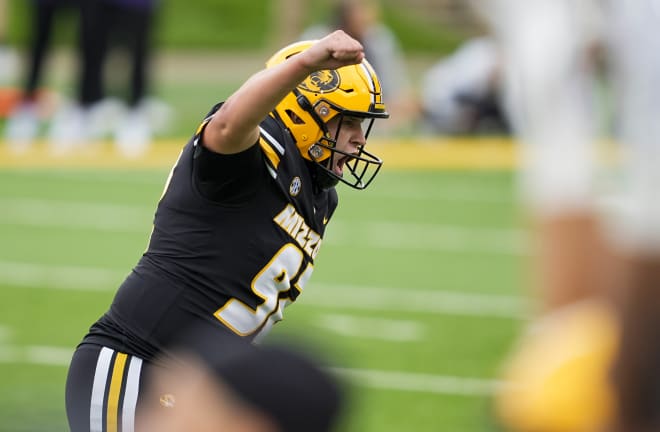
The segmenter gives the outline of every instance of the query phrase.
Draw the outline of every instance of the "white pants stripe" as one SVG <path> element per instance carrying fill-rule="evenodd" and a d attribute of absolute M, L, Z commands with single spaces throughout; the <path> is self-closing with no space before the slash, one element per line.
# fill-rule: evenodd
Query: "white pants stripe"
<path fill-rule="evenodd" d="M 104 347 L 101 351 L 98 358 L 94 379 L 92 391 L 90 411 L 90 432 L 103 432 L 103 418 L 104 398 L 106 385 L 113 352 L 111 349 Z"/>
<path fill-rule="evenodd" d="M 131 357 L 126 383 L 122 412 L 122 432 L 134 432 L 135 412 L 139 391 L 140 375 L 142 364 L 142 359 L 135 357 Z"/>

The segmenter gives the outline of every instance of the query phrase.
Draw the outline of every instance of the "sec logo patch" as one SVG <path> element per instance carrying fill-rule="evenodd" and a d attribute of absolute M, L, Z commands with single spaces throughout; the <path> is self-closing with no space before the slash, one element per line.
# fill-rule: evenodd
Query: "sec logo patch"
<path fill-rule="evenodd" d="M 289 190 L 291 196 L 295 197 L 296 196 L 300 193 L 301 187 L 301 179 L 297 176 L 292 179 Z"/>

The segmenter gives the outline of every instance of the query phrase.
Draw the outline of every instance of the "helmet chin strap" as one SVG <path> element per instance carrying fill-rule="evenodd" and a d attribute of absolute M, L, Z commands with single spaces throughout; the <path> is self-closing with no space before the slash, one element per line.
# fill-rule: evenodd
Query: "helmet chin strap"
<path fill-rule="evenodd" d="M 308 151 L 312 160 L 311 163 L 314 168 L 314 177 L 317 184 L 323 189 L 328 189 L 337 185 L 340 180 L 339 176 L 338 176 L 332 172 L 332 163 L 335 156 L 335 151 L 333 150 L 336 144 L 335 142 L 327 138 L 324 138 L 331 144 L 325 145 L 319 141 L 311 146 Z M 322 148 L 329 150 L 330 156 L 323 160 L 318 160 L 323 154 Z"/>
<path fill-rule="evenodd" d="M 312 166 L 312 170 L 314 182 L 320 189 L 325 190 L 335 187 L 339 182 L 339 178 L 331 174 L 329 170 L 322 165 L 323 162 L 312 161 L 308 163 Z"/>

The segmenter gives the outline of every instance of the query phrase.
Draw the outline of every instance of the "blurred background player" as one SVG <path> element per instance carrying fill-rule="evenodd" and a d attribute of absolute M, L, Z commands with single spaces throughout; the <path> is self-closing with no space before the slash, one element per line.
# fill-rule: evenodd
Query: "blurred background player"
<path fill-rule="evenodd" d="M 74 50 L 77 71 L 71 81 L 76 89 L 73 97 L 63 97 L 52 118 L 47 132 L 48 142 L 55 153 L 67 152 L 96 140 L 111 136 L 121 154 L 131 157 L 142 155 L 147 149 L 155 129 L 160 130 L 169 111 L 164 105 L 148 97 L 150 81 L 149 61 L 152 49 L 152 36 L 158 1 L 152 0 L 32 0 L 33 17 L 31 45 L 23 99 L 9 118 L 5 132 L 8 141 L 22 147 L 29 145 L 38 134 L 43 109 L 37 102 L 37 91 L 43 79 L 46 57 L 51 48 L 59 14 L 66 9 L 74 14 L 76 26 Z M 110 97 L 116 88 L 127 88 L 116 97 Z M 116 52 L 125 54 L 123 62 L 121 56 L 109 56 Z M 126 82 L 114 85 L 125 78 Z"/>
<path fill-rule="evenodd" d="M 4 85 L 11 79 L 12 75 L 11 75 L 15 68 L 16 58 L 15 50 L 8 43 L 8 17 L 9 11 L 8 4 L 8 0 L 0 0 L 0 85 Z"/>
<path fill-rule="evenodd" d="M 19 150 L 30 145 L 39 132 L 44 102 L 39 100 L 39 91 L 43 82 L 45 66 L 52 48 L 53 38 L 56 32 L 56 26 L 62 18 L 61 14 L 70 13 L 76 17 L 75 23 L 77 24 L 80 4 L 80 0 L 30 0 L 31 11 L 30 39 L 21 98 L 19 102 L 10 114 L 6 125 L 5 136 L 9 143 Z"/>
<path fill-rule="evenodd" d="M 14 108 L 16 104 L 21 98 L 20 91 L 15 88 L 13 84 L 20 62 L 17 51 L 13 45 L 9 44 L 8 35 L 9 14 L 10 10 L 8 0 L 0 0 L 0 118 L 7 118 Z"/>
<path fill-rule="evenodd" d="M 500 97 L 500 84 L 502 61 L 498 44 L 491 36 L 481 36 L 468 39 L 449 55 L 434 63 L 424 74 L 421 81 L 420 98 L 422 109 L 422 125 L 428 133 L 448 135 L 484 134 L 509 134 L 508 120 Z"/>
<path fill-rule="evenodd" d="M 332 14 L 327 23 L 319 24 L 310 27 L 303 32 L 301 39 L 315 39 L 333 30 L 341 29 L 363 44 L 366 56 L 374 67 L 379 73 L 384 94 L 388 101 L 388 109 L 391 116 L 389 122 L 378 132 L 406 132 L 418 119 L 420 109 L 415 92 L 412 86 L 404 53 L 396 34 L 384 24 L 382 17 L 382 8 L 379 0 L 336 0 L 333 4 Z"/>
<path fill-rule="evenodd" d="M 628 153 L 624 162 L 623 181 L 620 190 L 622 202 L 616 219 L 609 222 L 613 227 L 615 243 L 617 247 L 617 267 L 620 271 L 621 280 L 614 288 L 615 298 L 621 306 L 622 330 L 621 345 L 615 362 L 614 379 L 620 409 L 613 429 L 623 431 L 647 431 L 660 429 L 660 310 L 660 169 L 660 126 L 657 120 L 660 103 L 660 3 L 656 0 L 641 0 L 637 2 L 610 2 L 607 9 L 613 62 L 613 74 L 618 106 L 617 116 L 621 142 Z"/>
<path fill-rule="evenodd" d="M 129 157 L 138 156 L 145 152 L 151 141 L 153 133 L 153 126 L 149 114 L 151 100 L 147 99 L 150 89 L 150 73 L 149 69 L 152 49 L 152 40 L 159 0 L 87 0 L 82 3 L 82 78 L 79 89 L 81 110 L 92 114 L 91 125 L 93 135 L 102 136 L 110 132 L 119 151 Z M 128 89 L 119 97 L 126 102 L 127 111 L 118 110 L 116 101 L 108 98 L 108 89 L 118 75 L 126 81 L 123 88 Z M 109 56 L 114 48 L 121 48 L 120 52 L 125 53 L 126 62 L 118 64 L 109 62 Z M 116 116 L 114 123 L 105 118 L 109 114 Z M 92 116 L 96 110 L 102 115 Z M 126 75 L 121 72 L 125 70 L 130 72 Z"/>
<path fill-rule="evenodd" d="M 190 336 L 197 346 L 191 346 L 191 342 L 172 351 L 173 356 L 158 362 L 149 372 L 152 378 L 146 391 L 145 404 L 138 414 L 135 431 L 140 432 L 213 432 L 221 430 L 227 432 L 329 432 L 337 429 L 345 401 L 345 391 L 337 378 L 322 368 L 319 360 L 307 349 L 281 342 L 255 346 L 235 336 L 228 336 L 210 344 L 206 338 L 200 339 L 200 333 Z"/>
<path fill-rule="evenodd" d="M 660 89 L 660 68 L 657 1 L 620 2 L 533 0 L 529 1 L 501 0 L 476 4 L 492 22 L 507 57 L 505 84 L 508 108 L 523 149 L 520 177 L 523 200 L 530 214 L 535 241 L 533 274 L 539 301 L 539 313 L 507 365 L 505 377 L 512 385 L 498 397 L 498 411 L 505 424 L 515 431 L 647 431 L 660 429 L 660 377 L 659 358 L 660 276 L 659 272 L 660 218 L 657 193 L 659 189 L 660 129 L 655 117 Z M 608 174 L 599 159 L 598 113 L 595 80 L 603 51 L 615 92 L 615 131 L 624 156 L 621 172 L 615 172 L 616 190 L 605 191 L 619 195 L 602 205 L 603 174 Z"/>

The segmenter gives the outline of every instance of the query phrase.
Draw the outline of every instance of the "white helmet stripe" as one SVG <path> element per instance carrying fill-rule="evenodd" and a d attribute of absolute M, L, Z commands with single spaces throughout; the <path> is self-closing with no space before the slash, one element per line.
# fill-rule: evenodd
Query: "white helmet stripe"
<path fill-rule="evenodd" d="M 366 66 L 364 62 L 363 61 L 360 65 L 360 66 L 363 70 L 365 75 L 368 77 L 370 94 L 372 106 L 376 103 L 375 97 L 376 93 L 376 87 L 370 69 Z"/>

